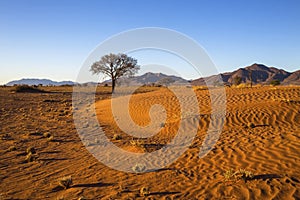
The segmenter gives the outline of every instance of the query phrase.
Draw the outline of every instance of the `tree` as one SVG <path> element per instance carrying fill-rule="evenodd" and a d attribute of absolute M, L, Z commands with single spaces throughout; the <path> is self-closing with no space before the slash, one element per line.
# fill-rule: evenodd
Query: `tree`
<path fill-rule="evenodd" d="M 112 94 L 114 91 L 117 80 L 121 77 L 124 76 L 130 77 L 137 73 L 141 66 L 137 65 L 137 60 L 124 54 L 115 54 L 111 53 L 103 56 L 100 60 L 92 64 L 90 71 L 94 74 L 98 74 L 101 73 L 111 78 L 112 84 Z"/>

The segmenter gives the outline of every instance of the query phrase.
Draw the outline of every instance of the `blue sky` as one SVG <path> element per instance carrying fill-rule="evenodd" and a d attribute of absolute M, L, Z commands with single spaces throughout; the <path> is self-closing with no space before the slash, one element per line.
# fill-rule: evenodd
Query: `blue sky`
<path fill-rule="evenodd" d="M 202 0 L 196 1 L 154 0 L 84 1 L 64 0 L 60 1 L 50 0 L 24 1 L 0 0 L 0 84 L 4 84 L 11 80 L 23 78 L 49 78 L 55 80 L 75 80 L 82 64 L 92 50 L 103 41 L 111 36 L 130 29 L 145 27 L 159 27 L 171 29 L 184 33 L 198 42 L 207 52 L 216 65 L 220 72 L 229 71 L 255 63 L 261 63 L 291 71 L 298 70 L 300 65 L 300 1 L 285 0 L 271 1 L 216 1 Z M 184 71 L 184 67 L 177 69 Z"/>

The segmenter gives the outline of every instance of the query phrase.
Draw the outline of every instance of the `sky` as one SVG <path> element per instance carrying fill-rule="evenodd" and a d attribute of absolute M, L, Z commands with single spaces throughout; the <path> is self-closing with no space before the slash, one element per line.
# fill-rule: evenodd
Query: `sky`
<path fill-rule="evenodd" d="M 100 1 L 52 0 L 35 1 L 27 0 L 0 0 L 0 84 L 4 84 L 10 81 L 25 78 L 48 78 L 56 81 L 69 80 L 76 80 L 81 67 L 85 60 L 94 49 L 105 40 L 118 33 L 133 29 L 147 27 L 159 27 L 174 30 L 184 34 L 191 38 L 201 45 L 215 64 L 219 72 L 227 72 L 256 63 L 260 63 L 279 68 L 292 72 L 300 69 L 300 1 L 294 0 L 279 0 L 275 1 L 263 0 L 246 1 L 242 0 L 223 1 L 203 0 L 194 1 L 164 0 L 104 0 Z M 197 78 L 197 74 L 187 69 L 182 62 L 169 61 L 169 65 L 178 64 L 174 69 L 186 79 Z M 148 52 L 135 55 L 142 66 Z M 165 55 L 161 53 L 160 60 Z M 166 60 L 171 57 L 165 56 Z"/>

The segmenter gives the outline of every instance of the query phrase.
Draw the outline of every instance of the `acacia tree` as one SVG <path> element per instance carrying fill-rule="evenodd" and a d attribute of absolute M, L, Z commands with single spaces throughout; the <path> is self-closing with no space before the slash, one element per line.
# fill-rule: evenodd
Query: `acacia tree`
<path fill-rule="evenodd" d="M 96 62 L 91 66 L 90 70 L 93 74 L 97 74 L 101 73 L 111 78 L 112 84 L 112 93 L 114 92 L 115 86 L 117 81 L 120 77 L 125 76 L 129 77 L 135 75 L 133 74 L 137 73 L 141 66 L 137 65 L 137 60 L 124 54 L 115 54 L 111 53 L 103 56 L 100 60 Z"/>

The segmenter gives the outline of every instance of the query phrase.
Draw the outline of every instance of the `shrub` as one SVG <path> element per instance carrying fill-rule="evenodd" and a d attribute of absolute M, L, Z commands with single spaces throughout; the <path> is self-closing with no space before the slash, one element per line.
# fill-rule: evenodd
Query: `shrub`
<path fill-rule="evenodd" d="M 59 185 L 63 187 L 65 189 L 71 188 L 69 187 L 71 186 L 73 182 L 72 181 L 72 177 L 70 176 L 66 176 L 61 178 L 58 180 Z"/>
<path fill-rule="evenodd" d="M 15 151 L 16 149 L 16 147 L 14 146 L 10 146 L 8 149 L 8 151 Z"/>
<path fill-rule="evenodd" d="M 269 83 L 273 86 L 281 85 L 280 84 L 280 80 L 276 79 L 274 80 L 273 80 Z"/>
<path fill-rule="evenodd" d="M 26 85 L 19 85 L 17 86 L 16 86 L 14 91 L 17 92 L 32 92 L 30 93 L 34 92 L 32 93 L 37 92 L 45 92 L 44 90 L 40 89 L 37 88 L 32 86 Z"/>
<path fill-rule="evenodd" d="M 29 147 L 26 149 L 26 153 L 29 154 L 29 153 L 34 154 L 36 153 L 36 151 L 34 147 Z"/>
<path fill-rule="evenodd" d="M 46 132 L 42 135 L 46 138 L 47 138 L 51 137 L 51 133 L 47 132 Z"/>
<path fill-rule="evenodd" d="M 140 194 L 142 197 L 150 195 L 150 191 L 148 187 L 142 187 L 140 190 Z"/>
<path fill-rule="evenodd" d="M 248 123 L 247 126 L 249 128 L 255 128 L 255 125 L 252 123 Z"/>
<path fill-rule="evenodd" d="M 241 179 L 245 181 L 250 180 L 254 177 L 253 173 L 251 171 L 247 171 L 244 169 L 240 169 L 236 171 L 233 171 L 233 169 L 231 169 L 227 171 L 223 174 L 226 181 L 230 181 L 234 180 L 234 181 L 238 180 L 242 180 Z"/>
<path fill-rule="evenodd" d="M 51 136 L 47 138 L 47 141 L 53 141 L 54 140 L 54 136 L 52 134 Z"/>
<path fill-rule="evenodd" d="M 136 164 L 136 165 L 132 167 L 132 170 L 137 173 L 140 173 L 145 171 L 146 167 L 144 165 L 140 164 Z"/>
<path fill-rule="evenodd" d="M 33 154 L 30 152 L 29 152 L 26 157 L 25 160 L 25 161 L 30 162 L 35 161 L 37 157 L 37 156 Z"/>
<path fill-rule="evenodd" d="M 114 140 L 121 140 L 122 138 L 122 136 L 118 134 L 114 134 L 113 139 Z"/>

